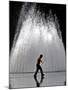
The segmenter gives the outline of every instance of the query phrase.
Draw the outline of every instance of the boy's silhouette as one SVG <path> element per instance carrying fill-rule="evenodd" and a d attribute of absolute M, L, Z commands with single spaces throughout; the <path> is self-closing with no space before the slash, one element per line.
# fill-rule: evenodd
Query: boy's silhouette
<path fill-rule="evenodd" d="M 39 70 L 40 70 L 41 74 L 41 78 L 43 78 L 44 74 L 43 75 L 43 71 L 40 65 L 40 63 L 43 63 L 41 59 L 42 59 L 43 55 L 41 53 L 39 57 L 37 60 L 36 69 L 36 71 L 34 75 L 35 79 L 36 77 L 36 76 Z"/>

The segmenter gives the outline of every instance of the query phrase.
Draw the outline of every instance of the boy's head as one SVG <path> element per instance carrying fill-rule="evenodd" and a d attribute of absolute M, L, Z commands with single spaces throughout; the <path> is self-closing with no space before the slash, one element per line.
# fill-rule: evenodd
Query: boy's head
<path fill-rule="evenodd" d="M 40 58 L 44 57 L 42 56 L 44 55 L 40 54 Z"/>

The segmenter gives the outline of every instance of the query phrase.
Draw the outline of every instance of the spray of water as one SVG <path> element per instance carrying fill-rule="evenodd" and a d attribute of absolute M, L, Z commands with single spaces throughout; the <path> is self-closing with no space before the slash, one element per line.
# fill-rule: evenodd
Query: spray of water
<path fill-rule="evenodd" d="M 43 70 L 46 71 L 60 71 L 65 70 L 65 54 L 64 47 L 63 45 L 61 32 L 59 26 L 58 20 L 56 15 L 52 15 L 52 13 L 50 10 L 49 13 L 46 17 L 45 19 L 45 15 L 43 12 L 43 14 L 38 10 L 36 10 L 36 5 L 32 5 L 29 9 L 25 8 L 27 7 L 27 4 L 26 4 L 24 5 L 23 6 L 21 10 L 20 17 L 18 23 L 17 30 L 15 36 L 13 45 L 10 57 L 10 72 L 34 72 L 35 68 L 36 61 L 40 53 L 42 53 L 44 57 L 43 56 L 44 64 L 42 66 Z"/>

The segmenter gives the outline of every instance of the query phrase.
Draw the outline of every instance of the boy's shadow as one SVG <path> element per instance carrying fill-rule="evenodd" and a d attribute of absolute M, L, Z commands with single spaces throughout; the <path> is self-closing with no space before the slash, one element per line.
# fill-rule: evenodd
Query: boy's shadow
<path fill-rule="evenodd" d="M 37 78 L 37 75 L 35 76 L 34 77 L 36 84 L 37 87 L 41 87 L 39 86 L 42 84 L 44 77 L 41 77 L 40 83 Z"/>

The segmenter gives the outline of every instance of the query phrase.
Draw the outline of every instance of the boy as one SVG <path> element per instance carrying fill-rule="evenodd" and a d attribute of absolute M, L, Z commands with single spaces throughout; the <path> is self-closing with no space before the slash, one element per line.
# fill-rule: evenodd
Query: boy
<path fill-rule="evenodd" d="M 41 53 L 39 57 L 37 60 L 36 69 L 36 71 L 34 75 L 35 79 L 36 77 L 36 76 L 39 70 L 40 70 L 41 74 L 41 78 L 42 77 L 44 76 L 43 71 L 40 65 L 42 63 L 43 63 L 41 59 L 42 59 L 43 55 Z"/>

